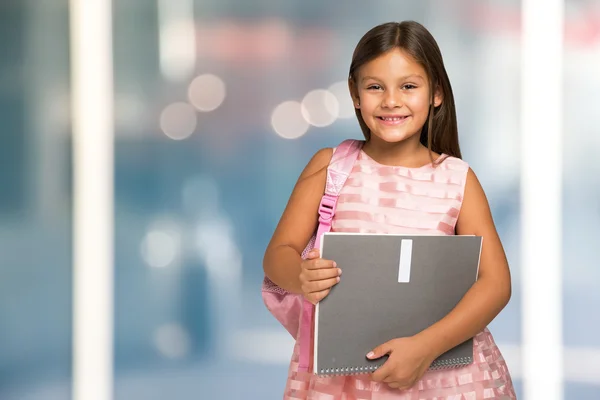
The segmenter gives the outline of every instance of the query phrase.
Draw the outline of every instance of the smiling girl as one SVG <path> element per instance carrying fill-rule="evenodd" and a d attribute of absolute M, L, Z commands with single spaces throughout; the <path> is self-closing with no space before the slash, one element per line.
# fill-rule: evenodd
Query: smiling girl
<path fill-rule="evenodd" d="M 484 237 L 478 279 L 452 312 L 432 326 L 411 337 L 401 337 L 380 345 L 365 356 L 375 359 L 387 354 L 389 358 L 377 371 L 367 375 L 319 377 L 309 372 L 298 362 L 309 350 L 297 340 L 292 357 L 284 399 L 340 400 L 453 399 L 512 399 L 516 398 L 507 366 L 487 326 L 507 304 L 511 295 L 511 280 L 507 260 L 493 221 L 485 194 L 475 174 L 461 158 L 453 93 L 438 45 L 426 28 L 415 22 L 381 24 L 365 34 L 354 51 L 348 81 L 358 121 L 365 138 L 355 163 L 340 193 L 331 227 L 333 231 L 401 234 L 476 235 Z M 286 292 L 300 294 L 313 305 L 322 300 L 343 277 L 334 260 L 321 259 L 316 248 L 303 259 L 300 255 L 316 230 L 319 204 L 323 195 L 327 170 L 334 150 L 326 147 L 315 154 L 301 174 L 265 253 L 264 268 L 267 277 Z M 474 362 L 468 366 L 440 371 L 427 370 L 436 357 L 470 338 L 474 338 Z"/>

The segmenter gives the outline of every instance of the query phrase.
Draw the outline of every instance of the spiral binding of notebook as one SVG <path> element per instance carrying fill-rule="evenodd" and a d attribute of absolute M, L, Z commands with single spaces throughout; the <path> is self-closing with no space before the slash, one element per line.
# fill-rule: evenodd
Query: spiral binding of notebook
<path fill-rule="evenodd" d="M 459 368 L 473 363 L 473 357 L 460 357 L 452 359 L 439 359 L 434 361 L 429 368 L 429 370 L 438 370 L 455 368 Z"/>
<path fill-rule="evenodd" d="M 323 377 L 330 376 L 358 375 L 371 373 L 375 371 L 384 364 L 382 363 L 369 365 L 349 367 L 323 368 L 319 369 L 318 375 Z M 433 371 L 457 368 L 463 367 L 473 363 L 473 357 L 457 357 L 459 358 L 447 359 L 437 359 L 430 365 L 429 370 Z"/>
<path fill-rule="evenodd" d="M 320 369 L 318 373 L 319 376 L 330 376 L 351 375 L 355 375 L 371 373 L 378 369 L 382 364 L 380 365 L 372 365 L 356 367 L 327 368 Z"/>

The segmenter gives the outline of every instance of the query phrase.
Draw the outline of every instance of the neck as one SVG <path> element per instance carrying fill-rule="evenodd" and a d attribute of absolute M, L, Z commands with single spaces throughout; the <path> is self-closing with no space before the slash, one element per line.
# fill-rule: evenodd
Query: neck
<path fill-rule="evenodd" d="M 368 155 L 379 163 L 385 165 L 395 166 L 418 167 L 430 161 L 429 149 L 421 144 L 419 140 L 419 135 L 415 135 L 409 139 L 394 143 L 386 142 L 376 137 L 372 136 L 370 140 L 365 143 L 363 149 Z"/>

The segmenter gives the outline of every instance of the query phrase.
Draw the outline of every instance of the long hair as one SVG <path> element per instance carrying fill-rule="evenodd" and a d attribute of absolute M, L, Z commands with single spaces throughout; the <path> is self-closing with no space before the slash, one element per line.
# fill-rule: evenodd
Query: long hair
<path fill-rule="evenodd" d="M 358 72 L 363 65 L 384 54 L 394 49 L 400 49 L 405 52 L 425 69 L 429 83 L 431 104 L 428 117 L 422 129 L 419 141 L 431 151 L 455 157 L 461 158 L 458 136 L 458 130 L 454 98 L 451 86 L 444 64 L 441 52 L 435 40 L 429 31 L 422 25 L 413 21 L 405 21 L 399 23 L 393 22 L 385 23 L 377 26 L 368 31 L 361 39 L 354 50 L 349 72 L 350 83 L 356 84 Z M 370 140 L 371 132 L 363 119 L 359 109 L 354 109 L 365 139 Z M 433 103 L 433 99 L 437 87 L 441 90 L 443 97 L 442 104 L 436 108 Z"/>

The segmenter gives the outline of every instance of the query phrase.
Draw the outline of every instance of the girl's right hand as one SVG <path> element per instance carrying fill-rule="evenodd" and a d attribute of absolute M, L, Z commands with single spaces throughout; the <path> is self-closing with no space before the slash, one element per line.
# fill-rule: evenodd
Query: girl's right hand
<path fill-rule="evenodd" d="M 315 305 L 329 294 L 331 288 L 340 281 L 341 269 L 337 267 L 334 261 L 319 258 L 319 249 L 313 249 L 308 253 L 307 258 L 301 262 L 301 270 L 300 277 L 301 289 L 304 297 L 313 304 Z"/>

